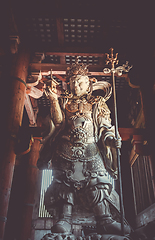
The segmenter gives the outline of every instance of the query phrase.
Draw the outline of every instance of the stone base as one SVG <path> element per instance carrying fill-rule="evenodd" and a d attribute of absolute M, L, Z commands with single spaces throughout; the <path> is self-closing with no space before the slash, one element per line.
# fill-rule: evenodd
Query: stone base
<path fill-rule="evenodd" d="M 83 236 L 78 237 L 80 236 L 76 237 L 75 235 L 71 234 L 54 233 L 48 233 L 50 234 L 46 234 L 41 240 L 130 240 L 132 239 L 126 236 L 122 236 L 107 234 L 99 235 L 101 234 L 94 233 L 81 237 Z"/>

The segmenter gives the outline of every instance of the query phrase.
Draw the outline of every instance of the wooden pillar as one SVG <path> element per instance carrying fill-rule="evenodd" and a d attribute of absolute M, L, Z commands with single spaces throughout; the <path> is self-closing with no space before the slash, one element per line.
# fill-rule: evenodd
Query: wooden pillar
<path fill-rule="evenodd" d="M 6 67 L 5 72 L 3 72 L 2 79 L 4 87 L 2 87 L 3 95 L 5 97 L 1 103 L 3 106 L 2 111 L 3 109 L 3 116 L 1 116 L 3 125 L 1 124 L 2 131 L 4 134 L 2 138 L 3 142 L 1 151 L 0 170 L 0 239 L 2 240 L 4 236 L 5 227 L 7 219 L 7 215 L 11 188 L 13 176 L 15 161 L 15 154 L 14 149 L 16 137 L 20 126 L 22 121 L 25 97 L 27 72 L 29 63 L 29 58 L 30 56 L 29 51 L 22 47 L 21 47 L 18 54 L 8 56 L 8 63 L 9 61 L 9 57 L 12 58 L 11 69 Z M 7 103 L 5 108 L 5 98 Z"/>
<path fill-rule="evenodd" d="M 36 182 L 38 178 L 39 169 L 38 169 L 36 165 L 39 155 L 40 145 L 40 141 L 36 139 L 35 139 L 33 144 L 32 145 L 30 153 L 28 155 L 28 162 L 26 172 L 26 182 L 25 195 L 25 199 L 24 203 L 22 216 L 20 230 L 20 235 L 19 239 L 26 240 L 30 238 L 31 236 L 31 231 L 32 227 L 31 225 L 32 221 L 32 217 L 33 209 L 35 201 L 35 193 L 37 184 Z"/>

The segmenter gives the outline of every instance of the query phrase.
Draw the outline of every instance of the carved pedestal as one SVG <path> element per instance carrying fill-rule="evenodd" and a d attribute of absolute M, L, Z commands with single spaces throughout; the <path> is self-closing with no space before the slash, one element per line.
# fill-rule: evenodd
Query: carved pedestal
<path fill-rule="evenodd" d="M 101 235 L 96 233 L 91 233 L 93 234 L 90 234 L 86 236 L 82 236 L 76 237 L 75 235 L 71 234 L 47 234 L 40 240 L 57 240 L 55 239 L 64 240 L 77 240 L 75 239 L 81 240 L 85 240 L 83 239 L 88 240 L 127 240 L 131 239 L 125 236 L 120 236 L 116 235 L 106 234 Z"/>

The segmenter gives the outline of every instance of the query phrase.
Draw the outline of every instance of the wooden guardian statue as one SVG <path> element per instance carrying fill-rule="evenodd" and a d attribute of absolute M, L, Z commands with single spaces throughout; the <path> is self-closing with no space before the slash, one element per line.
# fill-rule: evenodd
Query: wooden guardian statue
<path fill-rule="evenodd" d="M 67 73 L 68 90 L 59 99 L 50 91 L 48 92 L 51 103 L 51 115 L 52 127 L 50 136 L 45 142 L 40 152 L 40 157 L 38 160 L 38 169 L 48 168 L 53 170 L 53 180 L 45 195 L 45 205 L 47 210 L 52 214 L 56 211 L 58 217 L 58 221 L 51 229 L 51 234 L 48 239 L 52 239 L 57 235 L 62 235 L 72 236 L 72 218 L 75 204 L 78 204 L 90 211 L 94 215 L 96 223 L 95 233 L 103 236 L 102 240 L 107 239 L 111 236 L 116 236 L 116 239 L 129 239 L 121 236 L 121 226 L 120 222 L 114 219 L 110 209 L 115 207 L 110 196 L 112 189 L 112 185 L 107 176 L 108 172 L 113 178 L 117 178 L 116 148 L 121 148 L 121 138 L 116 139 L 114 127 L 111 125 L 110 112 L 106 102 L 111 95 L 111 86 L 108 82 L 102 81 L 93 83 L 94 79 L 89 78 L 87 66 L 76 61 L 71 67 L 67 69 Z M 131 230 L 127 222 L 124 226 L 125 235 L 128 236 Z M 99 95 L 96 93 L 103 93 Z"/>

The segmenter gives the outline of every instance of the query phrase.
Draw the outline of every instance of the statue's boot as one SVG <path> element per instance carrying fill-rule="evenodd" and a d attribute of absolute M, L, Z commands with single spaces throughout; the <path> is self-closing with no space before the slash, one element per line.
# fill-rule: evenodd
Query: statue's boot
<path fill-rule="evenodd" d="M 109 204 L 105 199 L 101 202 L 100 202 L 97 204 L 96 205 L 93 210 L 94 210 L 94 215 L 95 213 L 97 232 L 100 234 L 111 234 L 122 235 L 121 223 L 117 222 L 118 221 L 113 220 L 110 214 L 109 208 Z M 131 230 L 130 226 L 126 225 L 124 225 L 124 233 L 125 235 L 130 234 Z"/>
<path fill-rule="evenodd" d="M 111 218 L 111 215 L 102 215 L 104 216 L 99 216 L 97 217 L 96 215 L 96 219 L 97 225 L 96 224 L 97 230 L 97 232 L 100 234 L 109 234 L 122 235 L 121 223 L 120 223 L 116 221 Z M 131 230 L 130 226 L 126 225 L 124 225 L 124 234 L 126 235 L 130 234 Z"/>
<path fill-rule="evenodd" d="M 63 207 L 63 212 L 61 217 L 57 223 L 53 226 L 52 225 L 51 232 L 54 233 L 69 233 L 71 232 L 72 214 L 72 205 L 68 204 L 65 204 Z"/>

